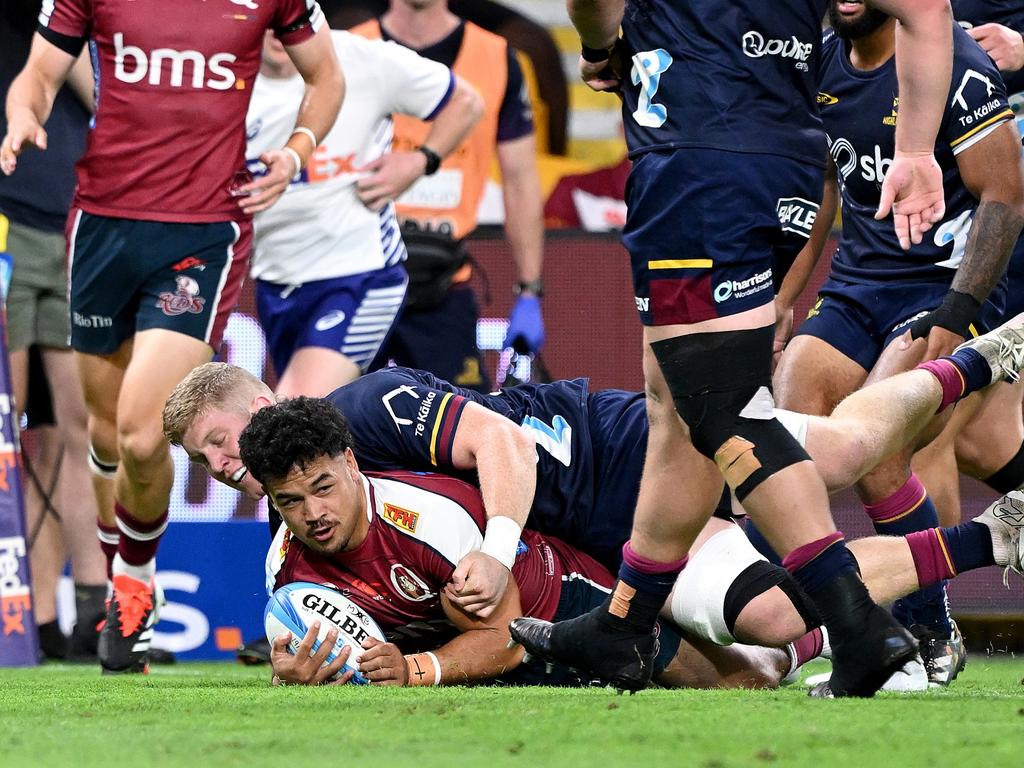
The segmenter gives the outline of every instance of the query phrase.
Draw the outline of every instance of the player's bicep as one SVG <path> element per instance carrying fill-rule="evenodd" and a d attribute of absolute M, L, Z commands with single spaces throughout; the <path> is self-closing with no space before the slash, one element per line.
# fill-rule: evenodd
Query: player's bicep
<path fill-rule="evenodd" d="M 1020 138 L 1015 124 L 1011 119 L 999 125 L 980 141 L 956 155 L 956 159 L 961 178 L 973 195 L 978 199 L 1009 200 L 1015 201 L 1021 199 L 1024 180 L 1022 176 Z"/>
<path fill-rule="evenodd" d="M 68 43 L 60 45 L 54 42 L 54 34 L 44 35 L 38 31 L 33 38 L 29 57 L 24 71 L 37 82 L 49 91 L 55 92 L 66 80 L 81 50 L 81 40 L 76 47 L 74 38 L 67 38 Z"/>
<path fill-rule="evenodd" d="M 307 83 L 315 82 L 334 77 L 341 78 L 341 67 L 336 54 L 329 28 L 324 23 L 312 36 L 293 44 L 286 44 L 285 49 L 294 65 Z"/>
<path fill-rule="evenodd" d="M 455 430 L 451 453 L 451 467 L 467 470 L 477 468 L 479 453 L 489 445 L 494 445 L 495 439 L 504 436 L 518 437 L 521 433 L 521 428 L 509 419 L 476 403 L 471 402 L 466 404 Z"/>

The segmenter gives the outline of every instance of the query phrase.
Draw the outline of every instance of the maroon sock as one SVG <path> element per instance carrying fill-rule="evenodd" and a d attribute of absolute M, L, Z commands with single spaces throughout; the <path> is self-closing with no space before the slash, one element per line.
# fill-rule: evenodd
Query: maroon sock
<path fill-rule="evenodd" d="M 112 579 L 112 566 L 114 557 L 118 550 L 120 538 L 120 531 L 116 524 L 112 526 L 107 526 L 97 518 L 97 533 L 100 543 L 100 547 L 104 554 L 106 559 L 106 568 L 108 580 Z"/>
<path fill-rule="evenodd" d="M 967 389 L 965 377 L 958 366 L 949 359 L 936 359 L 920 364 L 915 368 L 926 370 L 932 374 L 938 381 L 942 389 L 942 399 L 936 413 L 940 413 L 950 405 L 956 402 L 963 397 Z"/>
<path fill-rule="evenodd" d="M 115 502 L 115 510 L 120 536 L 117 551 L 126 564 L 133 565 L 144 565 L 155 557 L 160 538 L 166 529 L 168 517 L 167 509 L 154 521 L 142 521 L 122 506 L 119 502 Z"/>
<path fill-rule="evenodd" d="M 824 644 L 823 634 L 821 628 L 815 628 L 804 635 L 792 643 L 793 652 L 795 659 L 794 667 L 798 667 L 816 658 L 821 655 Z"/>
<path fill-rule="evenodd" d="M 924 531 L 911 533 L 905 536 L 911 552 L 917 574 L 919 586 L 923 587 L 940 582 L 941 580 L 953 578 L 957 575 L 942 529 L 934 528 Z"/>

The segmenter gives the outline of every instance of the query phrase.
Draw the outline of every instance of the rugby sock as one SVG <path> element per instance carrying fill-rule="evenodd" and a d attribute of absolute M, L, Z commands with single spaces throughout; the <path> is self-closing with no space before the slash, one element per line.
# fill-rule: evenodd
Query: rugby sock
<path fill-rule="evenodd" d="M 688 557 L 668 563 L 653 561 L 634 552 L 629 541 L 623 546 L 623 561 L 619 570 L 619 578 L 607 604 L 607 614 L 616 617 L 633 630 L 648 631 L 653 627 L 664 604 L 670 593 L 678 575 L 686 564 Z"/>
<path fill-rule="evenodd" d="M 939 523 L 937 511 L 919 478 L 912 473 L 905 484 L 888 497 L 876 503 L 865 505 L 865 510 L 873 522 L 875 531 L 880 535 L 899 536 L 936 527 Z M 917 623 L 948 635 L 953 631 L 944 582 L 940 581 L 896 601 L 893 607 L 893 614 L 906 628 Z"/>
<path fill-rule="evenodd" d="M 904 537 L 911 551 L 919 584 L 923 587 L 950 578 L 967 571 L 996 564 L 993 552 L 992 536 L 987 526 L 973 521 L 949 528 L 936 528 L 908 534 Z"/>
<path fill-rule="evenodd" d="M 985 357 L 972 348 L 964 348 L 955 351 L 952 355 L 920 364 L 915 368 L 926 370 L 933 374 L 941 385 L 943 394 L 937 413 L 966 396 L 987 386 L 991 383 L 992 370 Z"/>
<path fill-rule="evenodd" d="M 1006 465 L 982 481 L 1001 494 L 1006 494 L 1013 490 L 1024 489 L 1024 443 L 1015 455 Z"/>
<path fill-rule="evenodd" d="M 821 628 L 815 628 L 787 646 L 786 650 L 791 660 L 791 670 L 795 669 L 812 660 L 822 655 L 824 648 L 824 636 Z"/>
<path fill-rule="evenodd" d="M 97 532 L 100 544 L 100 547 L 106 558 L 107 570 L 107 578 L 112 580 L 112 566 L 114 557 L 117 552 L 120 539 L 120 531 L 116 524 L 112 526 L 105 525 L 99 518 L 97 521 Z"/>
<path fill-rule="evenodd" d="M 845 545 L 843 534 L 837 531 L 827 536 L 797 548 L 783 558 L 782 564 L 794 577 L 803 589 L 813 597 L 813 593 L 830 581 L 838 574 L 848 572 L 858 572 L 856 561 Z"/>
<path fill-rule="evenodd" d="M 744 532 L 753 547 L 760 554 L 775 565 L 782 565 L 782 559 L 749 517 L 744 521 Z"/>
<path fill-rule="evenodd" d="M 166 529 L 168 518 L 167 509 L 153 521 L 143 521 L 124 508 L 119 502 L 115 502 L 115 510 L 118 527 L 121 533 L 117 552 L 122 563 L 132 566 L 147 566 L 155 557 L 160 538 Z M 125 572 L 116 567 L 114 569 L 117 573 Z M 115 561 L 115 567 L 119 564 Z"/>

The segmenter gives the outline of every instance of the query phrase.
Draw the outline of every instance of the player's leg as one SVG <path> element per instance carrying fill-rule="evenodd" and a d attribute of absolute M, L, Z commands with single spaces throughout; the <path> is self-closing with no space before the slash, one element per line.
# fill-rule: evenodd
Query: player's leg
<path fill-rule="evenodd" d="M 401 266 L 347 277 L 312 282 L 298 288 L 286 299 L 291 304 L 285 320 L 281 305 L 261 314 L 261 318 L 273 316 L 275 324 L 286 323 L 296 328 L 293 341 L 287 349 L 281 349 L 281 342 L 272 346 L 276 366 L 281 373 L 277 393 L 288 398 L 298 395 L 322 396 L 357 378 L 375 357 L 391 331 L 402 305 L 407 279 Z M 268 330 L 268 339 L 280 339 L 284 334 Z M 270 303 L 267 298 L 260 298 L 261 309 Z M 278 362 L 287 356 L 287 363 Z"/>
<path fill-rule="evenodd" d="M 64 445 L 64 455 L 57 489 L 64 536 L 71 562 L 74 581 L 77 621 L 71 637 L 70 655 L 77 657 L 95 657 L 98 637 L 97 625 L 104 616 L 107 587 L 107 563 L 96 534 L 97 509 L 91 474 L 87 464 L 89 445 L 86 410 L 80 382 L 72 353 L 65 349 L 46 348 L 43 352 L 43 362 L 52 391 L 61 393 L 53 401 L 56 424 Z"/>
<path fill-rule="evenodd" d="M 1024 382 L 997 385 L 987 392 L 976 414 L 957 435 L 955 448 L 958 467 L 967 474 L 984 482 L 997 492 L 1004 493 L 1024 487 L 1024 419 L 1021 414 L 1024 397 Z"/>
<path fill-rule="evenodd" d="M 914 453 L 911 463 L 912 470 L 920 479 L 937 509 L 940 523 L 944 525 L 954 525 L 961 520 L 960 483 L 955 447 L 960 431 L 972 421 L 982 402 L 982 394 L 959 403 L 940 433 Z"/>
<path fill-rule="evenodd" d="M 736 688 L 753 689 L 776 688 L 789 671 L 792 663 L 786 651 L 782 649 L 736 644 L 724 647 L 703 640 L 683 637 L 676 655 L 655 679 L 659 685 L 670 688 L 690 688 L 697 689 Z"/>

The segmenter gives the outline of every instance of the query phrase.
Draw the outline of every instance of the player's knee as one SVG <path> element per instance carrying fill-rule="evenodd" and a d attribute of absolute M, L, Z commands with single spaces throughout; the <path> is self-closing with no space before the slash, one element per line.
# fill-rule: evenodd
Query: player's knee
<path fill-rule="evenodd" d="M 137 477 L 142 480 L 148 471 L 162 465 L 168 455 L 168 444 L 160 429 L 149 426 L 128 425 L 119 425 L 118 434 L 118 454 L 122 463 Z"/>
<path fill-rule="evenodd" d="M 771 387 L 771 328 L 718 333 L 694 334 L 653 343 L 651 347 L 657 357 L 678 414 L 689 428 L 694 446 L 704 455 L 714 460 L 740 501 L 767 478 L 786 467 L 809 458 L 803 448 L 775 418 Z"/>
<path fill-rule="evenodd" d="M 735 622 L 734 635 L 743 642 L 775 648 L 783 647 L 806 633 L 806 622 L 796 610 L 788 596 L 778 587 L 773 587 L 746 603 L 739 612 Z"/>

